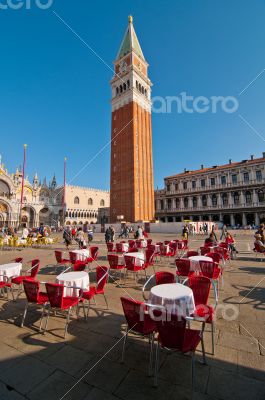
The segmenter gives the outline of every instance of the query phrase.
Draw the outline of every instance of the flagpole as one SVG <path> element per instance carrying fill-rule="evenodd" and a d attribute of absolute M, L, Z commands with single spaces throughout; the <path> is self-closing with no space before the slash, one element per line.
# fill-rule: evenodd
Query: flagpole
<path fill-rule="evenodd" d="M 22 174 L 21 191 L 20 208 L 20 225 L 22 221 L 22 211 L 24 195 L 24 188 L 25 174 L 26 158 L 26 154 L 27 144 L 24 144 L 24 150 L 23 165 Z"/>
<path fill-rule="evenodd" d="M 64 181 L 63 196 L 62 200 L 63 214 L 63 226 L 65 222 L 65 213 L 66 209 L 65 211 L 66 205 L 66 163 L 67 159 L 65 156 L 64 161 Z"/>

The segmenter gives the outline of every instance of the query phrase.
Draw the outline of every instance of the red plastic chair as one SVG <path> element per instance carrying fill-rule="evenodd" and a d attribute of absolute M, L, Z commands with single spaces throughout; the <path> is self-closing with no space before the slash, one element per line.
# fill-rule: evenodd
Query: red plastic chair
<path fill-rule="evenodd" d="M 175 283 L 176 279 L 174 274 L 170 272 L 163 272 L 159 271 L 161 272 L 156 272 L 154 275 L 150 276 L 146 283 L 145 284 L 142 289 L 142 293 L 144 300 L 148 301 L 148 297 L 146 296 L 145 295 L 146 288 L 150 281 L 152 281 L 154 278 L 155 280 L 156 285 L 166 284 Z"/>
<path fill-rule="evenodd" d="M 79 289 L 76 287 L 66 286 L 59 284 L 49 283 L 45 284 L 49 302 L 48 307 L 48 312 L 45 325 L 44 332 L 45 333 L 47 329 L 51 309 L 62 311 L 67 311 L 66 322 L 64 333 L 64 337 L 65 339 L 67 334 L 67 330 L 70 320 L 70 314 L 72 307 L 77 307 L 77 318 L 79 315 L 79 302 L 83 303 L 82 299 L 82 295 L 83 289 L 79 287 L 80 291 L 79 297 L 75 296 L 64 296 L 64 288 L 68 288 Z M 85 309 L 83 304 L 84 316 L 85 314 Z"/>
<path fill-rule="evenodd" d="M 24 290 L 26 295 L 27 301 L 24 311 L 23 316 L 21 323 L 21 327 L 23 327 L 27 313 L 27 312 L 29 305 L 33 305 L 42 306 L 42 317 L 43 317 L 45 306 L 49 300 L 48 297 L 47 293 L 43 292 L 40 291 L 40 283 L 37 281 L 29 280 L 25 279 L 23 282 Z M 41 317 L 40 328 L 39 326 L 39 331 L 41 331 L 41 325 L 42 319 Z"/>
<path fill-rule="evenodd" d="M 176 274 L 179 282 L 181 282 L 182 279 L 192 276 L 194 273 L 194 271 L 190 271 L 191 265 L 191 263 L 189 259 L 176 259 L 175 262 L 177 269 Z"/>
<path fill-rule="evenodd" d="M 87 263 L 92 263 L 93 261 L 97 261 L 98 257 L 99 249 L 99 247 L 95 246 L 91 246 L 90 249 L 90 257 L 87 258 Z"/>
<path fill-rule="evenodd" d="M 187 250 L 189 248 L 188 245 L 188 240 L 187 239 L 183 239 L 182 241 L 184 245 L 184 249 Z"/>
<path fill-rule="evenodd" d="M 146 269 L 151 266 L 153 267 L 154 273 L 155 273 L 154 259 L 155 253 L 153 250 L 147 248 L 145 254 L 145 259 L 144 268 Z"/>
<path fill-rule="evenodd" d="M 119 242 L 121 243 L 116 243 L 116 251 L 117 253 L 121 253 L 121 254 L 125 253 L 125 252 L 123 248 L 123 243 Z"/>
<path fill-rule="evenodd" d="M 206 256 L 211 258 L 216 264 L 219 264 L 222 259 L 222 258 L 221 254 L 214 252 L 212 253 L 211 251 L 210 253 L 206 253 Z"/>
<path fill-rule="evenodd" d="M 192 375 L 192 394 L 194 390 L 195 376 L 195 351 L 200 342 L 202 346 L 203 358 L 203 362 L 206 363 L 205 358 L 205 354 L 203 338 L 203 334 L 204 324 L 202 324 L 202 330 L 196 330 L 187 328 L 186 321 L 195 320 L 191 317 L 186 317 L 186 319 L 175 314 L 172 315 L 164 321 L 161 317 L 156 323 L 157 328 L 158 332 L 158 338 L 156 350 L 155 372 L 154 381 L 156 387 L 158 379 L 159 359 L 159 354 L 160 348 L 164 348 L 167 350 L 180 352 L 184 354 L 191 353 Z"/>
<path fill-rule="evenodd" d="M 61 265 L 65 265 L 70 263 L 72 262 L 68 259 L 64 259 L 63 256 L 63 252 L 58 250 L 55 250 L 55 256 L 57 263 L 57 264 Z"/>
<path fill-rule="evenodd" d="M 73 266 L 73 268 L 74 272 L 78 272 L 83 271 L 85 270 L 87 265 L 85 261 L 77 261 Z"/>
<path fill-rule="evenodd" d="M 105 286 L 108 280 L 109 275 L 109 271 L 108 267 L 104 266 L 97 266 L 96 271 L 97 286 L 90 286 L 88 291 L 83 291 L 82 298 L 84 300 L 88 300 L 89 304 L 89 306 L 87 312 L 87 316 L 88 316 L 90 305 L 90 301 L 93 297 L 95 301 L 95 295 L 103 295 L 107 308 L 108 310 L 108 306 L 107 299 L 105 293 Z"/>
<path fill-rule="evenodd" d="M 209 251 L 209 248 L 207 247 L 202 246 L 204 247 L 200 247 L 200 252 L 202 256 L 206 255 Z"/>
<path fill-rule="evenodd" d="M 129 246 L 129 251 L 130 251 L 134 248 L 136 247 L 135 242 L 135 240 L 128 240 Z"/>
<path fill-rule="evenodd" d="M 203 319 L 205 323 L 211 324 L 212 346 L 212 354 L 216 353 L 215 352 L 214 334 L 215 330 L 214 318 L 215 311 L 217 304 L 217 294 L 215 290 L 215 306 L 208 305 L 209 296 L 212 283 L 210 279 L 206 277 L 202 276 L 192 276 L 185 281 L 184 284 L 187 283 L 190 288 L 192 289 L 194 298 L 195 306 L 195 311 L 192 315 L 195 319 L 198 317 Z"/>
<path fill-rule="evenodd" d="M 70 262 L 72 265 L 73 267 L 75 263 L 78 262 L 77 257 L 77 253 L 70 251 L 69 252 Z"/>
<path fill-rule="evenodd" d="M 187 252 L 186 255 L 187 258 L 194 256 L 198 256 L 200 254 L 196 251 L 191 250 Z"/>
<path fill-rule="evenodd" d="M 119 270 L 120 272 L 120 282 L 121 280 L 122 272 L 125 268 L 125 263 L 123 258 L 122 263 L 121 265 L 120 262 L 120 257 L 118 255 L 108 254 L 109 269 L 111 270 L 115 270 L 115 271 Z"/>
<path fill-rule="evenodd" d="M 152 239 L 147 239 L 147 245 L 150 245 L 152 243 Z"/>
<path fill-rule="evenodd" d="M 138 263 L 138 261 L 136 257 L 126 255 L 124 256 L 126 268 L 124 279 L 124 285 L 127 279 L 128 271 L 134 274 L 135 282 L 138 278 L 138 274 L 140 271 L 144 271 L 146 279 L 147 279 L 146 270 L 143 261 L 143 264 L 139 266 Z"/>
<path fill-rule="evenodd" d="M 265 253 L 265 252 L 260 246 L 258 243 L 254 243 L 254 247 L 253 251 L 254 251 L 256 255 L 256 259 L 259 253 L 260 254 L 264 255 Z M 263 257 L 259 260 L 263 261 Z"/>
<path fill-rule="evenodd" d="M 116 251 L 115 246 L 113 242 L 108 242 L 107 244 L 107 248 L 108 252 L 115 252 Z"/>
<path fill-rule="evenodd" d="M 13 285 L 18 286 L 16 301 L 20 295 L 23 291 L 22 289 L 23 287 L 23 282 L 25 279 L 30 280 L 35 280 L 36 277 L 38 273 L 40 266 L 40 261 L 39 259 L 35 259 L 31 261 L 31 268 L 26 271 L 25 270 L 26 275 L 21 275 L 17 277 L 12 278 L 11 281 L 11 289 L 13 298 L 14 298 Z"/>
<path fill-rule="evenodd" d="M 216 282 L 217 295 L 218 293 L 219 295 L 219 280 L 222 274 L 222 271 L 215 262 L 201 261 L 199 261 L 199 263 L 201 271 L 201 275 L 207 277 L 213 281 L 213 283 Z"/>
<path fill-rule="evenodd" d="M 23 258 L 19 257 L 17 259 L 16 257 L 13 261 L 12 259 L 12 262 L 21 263 L 23 262 Z"/>
<path fill-rule="evenodd" d="M 11 285 L 12 285 L 9 281 L 8 283 L 8 278 L 4 275 L 0 275 L 0 289 L 2 293 L 2 294 L 4 297 L 5 289 L 7 289 L 7 300 L 9 300 L 9 296 L 8 295 L 9 291 L 11 291 L 13 299 L 14 301 L 13 291 L 12 293 Z"/>
<path fill-rule="evenodd" d="M 126 333 L 124 337 L 122 352 L 122 362 L 124 361 L 125 349 L 126 343 L 129 333 L 139 334 L 143 337 L 149 337 L 151 346 L 150 347 L 149 371 L 149 375 L 151 375 L 152 369 L 153 354 L 154 334 L 156 330 L 156 324 L 150 317 L 148 313 L 146 313 L 147 309 L 145 303 L 131 299 L 123 297 L 121 297 L 121 301 L 125 317 L 127 324 L 126 329 Z"/>

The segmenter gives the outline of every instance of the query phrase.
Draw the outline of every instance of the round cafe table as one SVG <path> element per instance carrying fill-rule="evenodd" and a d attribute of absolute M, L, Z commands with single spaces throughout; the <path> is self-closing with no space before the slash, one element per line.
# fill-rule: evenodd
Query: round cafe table
<path fill-rule="evenodd" d="M 76 253 L 77 257 L 77 261 L 86 261 L 87 258 L 90 257 L 90 253 L 89 249 L 80 249 L 78 250 L 72 250 L 73 253 Z"/>
<path fill-rule="evenodd" d="M 195 306 L 193 292 L 190 288 L 184 285 L 177 283 L 171 284 L 163 284 L 152 287 L 150 292 L 149 301 L 150 304 L 155 305 L 164 306 L 168 312 L 177 312 L 178 315 L 187 316 L 191 315 L 195 310 Z"/>
<path fill-rule="evenodd" d="M 136 258 L 136 265 L 138 266 L 142 266 L 144 264 L 145 258 L 145 254 L 141 252 L 134 252 L 130 253 L 131 252 L 127 253 L 126 252 L 125 256 L 130 256 Z"/>
<path fill-rule="evenodd" d="M 212 258 L 206 256 L 202 256 L 198 255 L 199 256 L 193 256 L 189 257 L 189 259 L 191 262 L 190 266 L 191 265 L 190 269 L 191 271 L 200 272 L 200 268 L 199 261 L 204 261 L 211 262 L 213 261 Z"/>
<path fill-rule="evenodd" d="M 66 286 L 72 286 L 84 289 L 84 290 L 88 289 L 89 285 L 89 277 L 88 273 L 87 273 L 83 271 L 79 272 L 75 272 L 63 273 L 58 276 L 57 275 L 56 281 L 57 283 L 62 284 Z M 64 288 L 64 296 L 74 296 L 78 297 L 79 295 L 79 289 L 69 288 Z"/>
<path fill-rule="evenodd" d="M 22 268 L 22 263 L 7 263 L 9 264 L 4 264 L 0 265 L 0 275 L 3 275 L 1 276 L 0 277 L 0 281 L 3 281 L 3 276 L 10 278 L 15 276 L 19 276 Z"/>

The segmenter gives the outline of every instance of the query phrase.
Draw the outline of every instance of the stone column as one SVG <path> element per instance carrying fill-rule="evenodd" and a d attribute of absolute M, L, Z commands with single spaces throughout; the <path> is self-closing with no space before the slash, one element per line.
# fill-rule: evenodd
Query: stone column
<path fill-rule="evenodd" d="M 176 199 L 174 198 L 172 198 L 172 210 L 175 210 L 176 208 Z"/>
<path fill-rule="evenodd" d="M 245 213 L 242 213 L 242 225 L 245 226 L 247 225 L 247 221 Z"/>
<path fill-rule="evenodd" d="M 255 224 L 257 227 L 260 223 L 260 221 L 258 213 L 256 211 L 255 216 Z"/>
<path fill-rule="evenodd" d="M 232 213 L 230 216 L 230 225 L 233 226 L 235 225 L 235 221 L 234 216 Z"/>

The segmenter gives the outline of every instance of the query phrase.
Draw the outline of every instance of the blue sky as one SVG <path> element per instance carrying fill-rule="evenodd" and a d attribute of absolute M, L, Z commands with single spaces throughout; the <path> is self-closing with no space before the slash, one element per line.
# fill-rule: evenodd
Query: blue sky
<path fill-rule="evenodd" d="M 136 0 L 110 1 L 54 0 L 51 9 L 41 10 L 36 7 L 35 0 L 31 0 L 31 9 L 0 10 L 0 55 L 1 63 L 0 86 L 0 124 L 1 140 L 0 151 L 9 170 L 13 171 L 22 161 L 23 143 L 29 144 L 27 172 L 31 177 L 36 170 L 41 178 L 46 175 L 49 180 L 55 171 L 58 181 L 62 183 L 63 157 L 68 156 L 68 181 L 73 180 L 72 184 L 109 189 L 110 147 L 106 148 L 77 176 L 78 171 L 90 161 L 110 139 L 110 81 L 112 73 L 75 35 L 58 20 L 53 11 L 59 14 L 100 56 L 111 68 L 126 28 L 128 15 L 133 14 L 135 28 L 145 56 L 150 64 L 149 74 L 153 84 L 153 96 L 177 96 L 182 92 L 195 96 L 236 96 L 239 102 L 238 112 L 228 114 L 219 109 L 217 113 L 187 113 L 153 114 L 153 139 L 155 186 L 163 186 L 163 177 L 183 170 L 200 168 L 201 163 L 208 166 L 225 163 L 228 159 L 239 160 L 247 158 L 252 154 L 259 157 L 265 149 L 264 141 L 258 135 L 265 136 L 265 73 L 261 73 L 265 67 L 265 2 L 261 0 L 249 2 L 237 0 Z M 238 97 L 240 92 L 249 84 L 248 88 Z M 256 133 L 247 125 L 246 121 L 255 129 Z M 5 4 L 7 0 L 0 0 L 0 4 Z"/>

